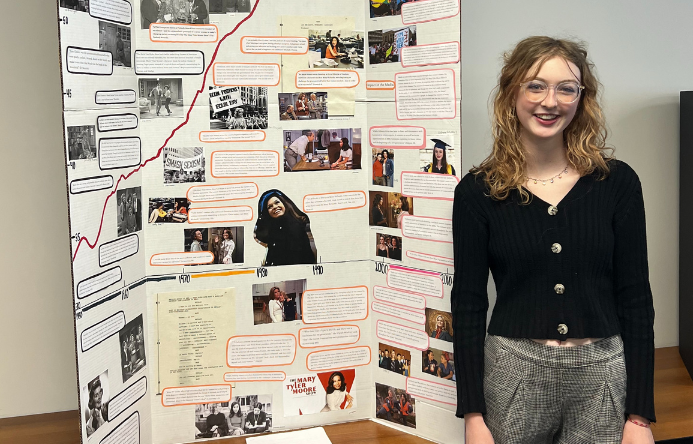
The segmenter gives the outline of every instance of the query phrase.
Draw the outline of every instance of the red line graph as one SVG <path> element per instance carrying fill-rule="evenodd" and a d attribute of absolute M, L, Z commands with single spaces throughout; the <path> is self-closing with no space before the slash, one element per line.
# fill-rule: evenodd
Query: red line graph
<path fill-rule="evenodd" d="M 160 157 L 163 149 L 174 136 L 178 130 L 187 125 L 191 111 L 193 110 L 197 99 L 199 95 L 204 89 L 209 71 L 212 68 L 220 48 L 225 39 L 235 33 L 239 27 L 253 16 L 260 1 L 256 0 L 255 5 L 247 16 L 243 19 L 228 33 L 223 36 L 218 42 L 212 57 L 205 71 L 201 87 L 197 90 L 186 114 L 185 120 L 173 130 L 153 157 L 147 159 L 136 168 L 125 175 L 121 174 L 112 192 L 106 197 L 103 208 L 98 232 L 96 238 L 92 243 L 85 237 L 80 238 L 74 252 L 72 260 L 74 261 L 82 243 L 84 241 L 90 249 L 94 249 L 98 243 L 102 231 L 104 218 L 107 205 L 110 198 L 115 195 L 121 181 L 127 180 L 131 176 L 147 165 L 150 162 Z"/>

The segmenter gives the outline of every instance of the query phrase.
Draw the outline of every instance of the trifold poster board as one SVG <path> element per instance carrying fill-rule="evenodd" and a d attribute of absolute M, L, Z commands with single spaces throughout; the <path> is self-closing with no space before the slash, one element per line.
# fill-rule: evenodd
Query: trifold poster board
<path fill-rule="evenodd" d="M 460 0 L 59 0 L 58 11 L 64 104 L 65 143 L 82 441 L 101 444 L 173 443 L 286 430 L 369 418 L 441 443 L 460 438 L 464 421 L 454 418 L 456 398 L 450 303 L 453 267 L 451 214 L 453 193 L 460 177 Z"/>

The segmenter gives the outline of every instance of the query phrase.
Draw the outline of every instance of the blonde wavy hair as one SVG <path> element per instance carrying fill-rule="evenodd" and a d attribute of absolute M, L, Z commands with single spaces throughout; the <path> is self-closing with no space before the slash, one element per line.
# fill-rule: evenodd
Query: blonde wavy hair
<path fill-rule="evenodd" d="M 515 102 L 521 83 L 536 76 L 545 62 L 557 56 L 573 63 L 579 68 L 583 89 L 574 118 L 564 131 L 568 162 L 581 176 L 586 175 L 598 170 L 602 180 L 609 175 L 608 161 L 613 158 L 613 149 L 606 146 L 607 131 L 599 100 L 601 93 L 601 85 L 593 72 L 594 65 L 587 59 L 587 51 L 584 43 L 542 36 L 533 36 L 520 41 L 510 53 L 504 53 L 504 63 L 493 98 L 493 117 L 492 128 L 494 141 L 492 152 L 481 164 L 469 170 L 476 175 L 483 173 L 490 197 L 499 200 L 505 200 L 514 188 L 520 193 L 522 204 L 530 202 L 530 194 L 521 186 L 525 181 L 526 154 L 520 138 L 521 125 L 516 115 Z"/>

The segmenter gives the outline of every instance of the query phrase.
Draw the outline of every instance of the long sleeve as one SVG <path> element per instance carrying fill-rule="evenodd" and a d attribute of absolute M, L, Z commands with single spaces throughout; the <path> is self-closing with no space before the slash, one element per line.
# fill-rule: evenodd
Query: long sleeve
<path fill-rule="evenodd" d="M 628 183 L 624 184 L 625 191 L 622 199 L 617 205 L 614 221 L 614 293 L 624 350 L 627 378 L 626 403 L 626 414 L 636 414 L 655 422 L 654 397 L 654 311 L 652 294 L 649 281 L 645 213 L 641 184 L 633 171 Z"/>
<path fill-rule="evenodd" d="M 488 254 L 489 232 L 488 225 L 479 213 L 472 210 L 465 197 L 474 178 L 470 180 L 463 180 L 456 188 L 453 210 L 453 241 L 455 270 L 451 298 L 454 333 L 455 370 L 457 374 L 457 416 L 461 417 L 466 413 L 478 412 L 486 413 L 483 389 L 484 358 L 484 343 L 486 331 L 486 320 L 488 305 L 487 285 L 489 272 Z"/>

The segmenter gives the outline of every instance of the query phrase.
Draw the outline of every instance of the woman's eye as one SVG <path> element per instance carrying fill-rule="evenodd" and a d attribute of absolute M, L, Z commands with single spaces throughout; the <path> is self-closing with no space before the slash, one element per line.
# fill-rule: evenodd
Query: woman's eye
<path fill-rule="evenodd" d="M 546 89 L 546 85 L 540 84 L 542 83 L 533 82 L 529 82 L 527 85 L 527 89 L 530 91 L 536 92 L 543 91 Z"/>
<path fill-rule="evenodd" d="M 572 95 L 576 93 L 577 89 L 574 85 L 559 85 L 558 90 L 559 93 L 565 94 Z"/>

